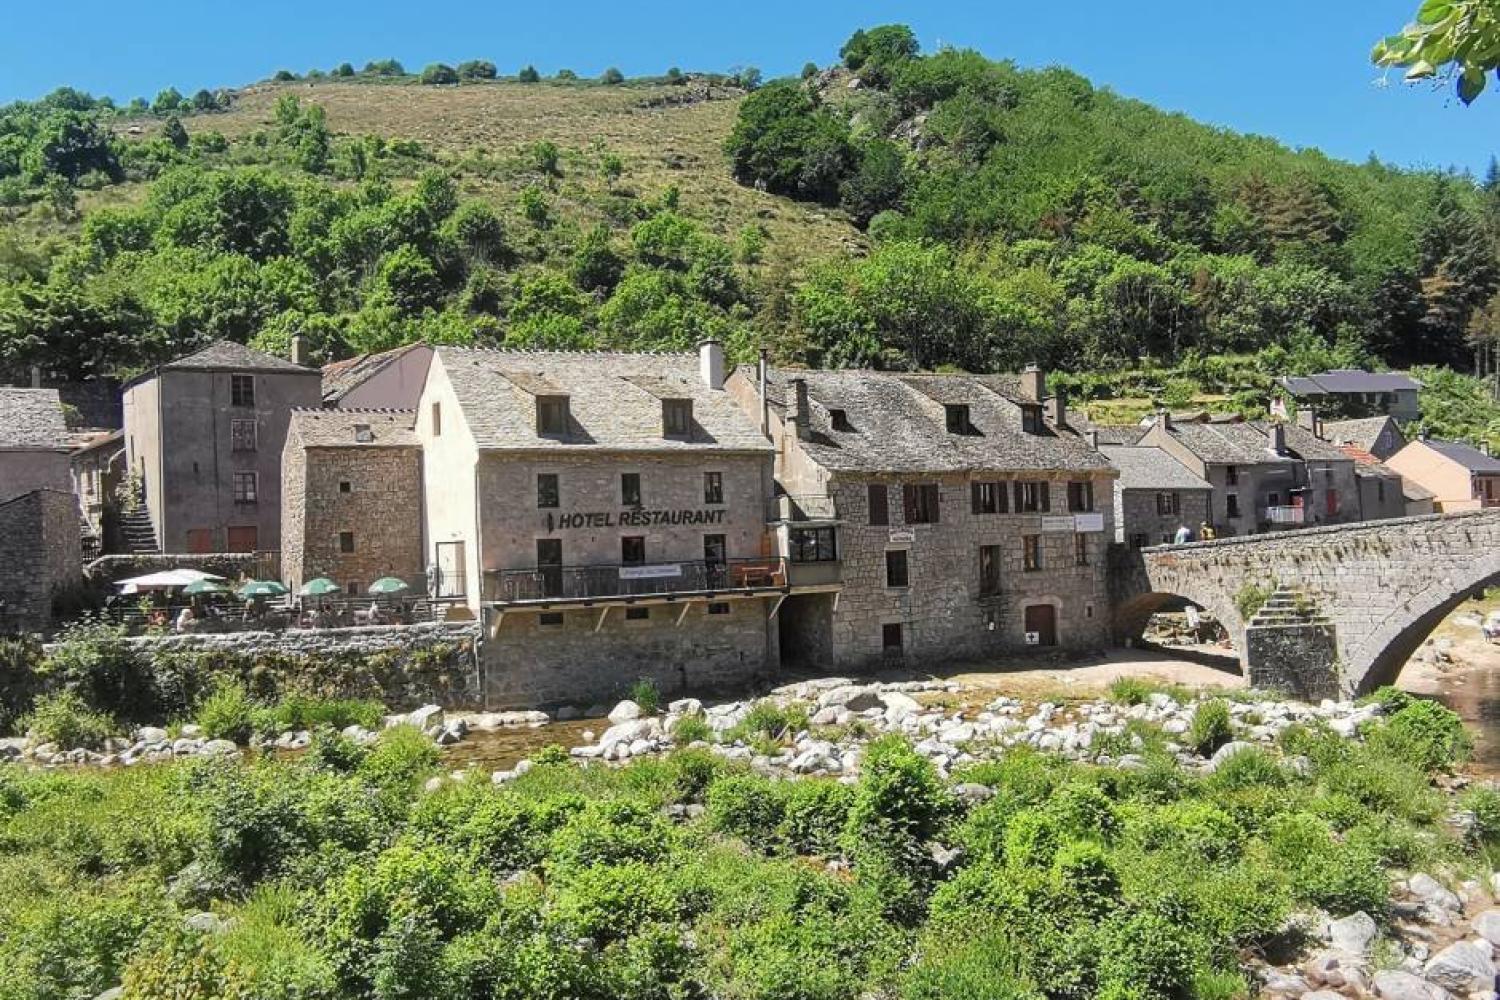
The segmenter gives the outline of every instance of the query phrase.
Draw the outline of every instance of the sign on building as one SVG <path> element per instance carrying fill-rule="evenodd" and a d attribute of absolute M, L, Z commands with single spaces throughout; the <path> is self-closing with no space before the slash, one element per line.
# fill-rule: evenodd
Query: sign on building
<path fill-rule="evenodd" d="M 1104 531 L 1104 520 L 1102 512 L 1093 512 L 1091 513 L 1082 513 L 1074 515 L 1075 530 L 1080 533 L 1099 532 Z"/>
<path fill-rule="evenodd" d="M 619 567 L 619 578 L 624 579 L 652 579 L 682 577 L 682 568 L 680 564 L 658 564 L 656 565 L 645 565 L 623 566 Z"/>
<path fill-rule="evenodd" d="M 1075 528 L 1075 520 L 1073 515 L 1049 515 L 1041 517 L 1042 532 L 1073 532 Z"/>

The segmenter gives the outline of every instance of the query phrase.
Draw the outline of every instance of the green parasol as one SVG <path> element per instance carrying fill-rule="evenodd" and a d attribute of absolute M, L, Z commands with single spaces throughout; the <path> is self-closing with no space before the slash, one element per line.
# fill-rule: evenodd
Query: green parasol
<path fill-rule="evenodd" d="M 182 595 L 190 597 L 204 595 L 230 593 L 230 588 L 214 579 L 202 579 L 189 584 L 183 588 Z"/>
<path fill-rule="evenodd" d="M 395 595 L 406 591 L 410 588 L 405 582 L 397 578 L 389 577 L 383 577 L 373 582 L 368 589 L 368 593 L 372 595 Z"/>
<path fill-rule="evenodd" d="M 278 581 L 251 581 L 240 588 L 237 592 L 241 598 L 248 599 L 283 596 L 288 593 L 288 589 Z"/>
<path fill-rule="evenodd" d="M 336 582 L 324 577 L 319 577 L 305 583 L 298 591 L 299 595 L 304 596 L 317 597 L 340 593 L 342 589 Z"/>

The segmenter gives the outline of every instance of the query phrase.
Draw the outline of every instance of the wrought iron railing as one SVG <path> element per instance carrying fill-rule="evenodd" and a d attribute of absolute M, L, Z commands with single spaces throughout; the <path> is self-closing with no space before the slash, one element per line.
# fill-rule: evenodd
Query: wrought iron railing
<path fill-rule="evenodd" d="M 786 565 L 780 557 L 749 559 L 682 561 L 636 565 L 544 566 L 526 569 L 487 571 L 484 586 L 485 601 L 501 603 L 538 602 L 661 596 L 784 588 L 787 582 Z"/>
<path fill-rule="evenodd" d="M 1305 523 L 1305 514 L 1306 508 L 1302 506 L 1270 506 L 1265 509 L 1265 521 L 1271 524 L 1294 525 L 1301 525 Z"/>

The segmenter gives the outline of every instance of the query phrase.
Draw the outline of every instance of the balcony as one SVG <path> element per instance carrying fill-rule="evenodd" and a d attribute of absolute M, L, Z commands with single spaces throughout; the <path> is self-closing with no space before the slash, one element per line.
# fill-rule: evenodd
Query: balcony
<path fill-rule="evenodd" d="M 781 495 L 772 499 L 767 508 L 767 522 L 772 523 L 820 521 L 835 521 L 840 519 L 834 498 L 828 495 Z"/>
<path fill-rule="evenodd" d="M 1273 525 L 1292 526 L 1300 526 L 1306 523 L 1305 513 L 1307 509 L 1303 506 L 1272 506 L 1264 508 L 1264 523 Z"/>
<path fill-rule="evenodd" d="M 787 564 L 780 557 L 718 561 L 689 561 L 636 565 L 547 566 L 528 569 L 486 571 L 484 585 L 484 601 L 499 605 L 530 605 L 545 606 L 566 604 L 625 603 L 650 600 L 671 600 L 687 596 L 715 597 L 786 591 L 787 585 Z"/>

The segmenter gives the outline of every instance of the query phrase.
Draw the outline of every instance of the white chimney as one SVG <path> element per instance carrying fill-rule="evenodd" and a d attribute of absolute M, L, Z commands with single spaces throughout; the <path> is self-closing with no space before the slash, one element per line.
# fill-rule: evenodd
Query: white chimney
<path fill-rule="evenodd" d="M 42 388 L 42 368 L 38 365 L 32 365 L 30 368 L 30 384 L 32 388 Z"/>
<path fill-rule="evenodd" d="M 308 357 L 307 342 L 305 336 L 300 332 L 293 335 L 290 342 L 290 359 L 293 364 L 304 366 L 308 365 Z"/>
<path fill-rule="evenodd" d="M 725 366 L 723 346 L 718 340 L 708 339 L 699 344 L 700 376 L 707 387 L 714 390 L 722 390 L 725 382 Z"/>
<path fill-rule="evenodd" d="M 1099 445 L 1099 435 L 1097 429 L 1091 429 L 1086 432 L 1086 439 L 1090 448 L 1098 451 Z"/>
<path fill-rule="evenodd" d="M 1044 402 L 1046 391 L 1046 380 L 1045 375 L 1037 364 L 1033 363 L 1025 366 L 1020 377 L 1020 389 L 1023 396 L 1033 402 L 1040 403 Z"/>
<path fill-rule="evenodd" d="M 1269 428 L 1270 451 L 1279 456 L 1286 453 L 1284 426 L 1278 422 L 1272 422 Z"/>

